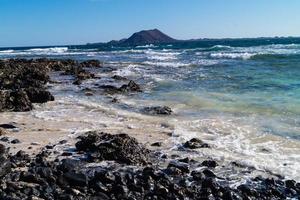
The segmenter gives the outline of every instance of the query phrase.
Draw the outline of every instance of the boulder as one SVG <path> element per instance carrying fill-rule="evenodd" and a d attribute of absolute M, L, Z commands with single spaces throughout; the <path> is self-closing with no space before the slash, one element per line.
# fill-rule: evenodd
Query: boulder
<path fill-rule="evenodd" d="M 33 88 L 31 87 L 26 89 L 26 92 L 29 98 L 32 103 L 45 103 L 49 101 L 54 101 L 54 98 L 52 94 L 48 91 L 38 88 Z"/>
<path fill-rule="evenodd" d="M 84 135 L 79 137 L 79 141 L 75 144 L 78 151 L 83 151 L 89 154 L 89 161 L 113 160 L 120 163 L 130 164 L 137 165 L 142 165 L 146 164 L 149 156 L 149 150 L 148 150 L 138 143 L 136 139 L 128 136 L 127 134 L 123 134 L 113 135 L 101 132 L 89 132 Z"/>
<path fill-rule="evenodd" d="M 0 90 L 0 112 L 9 111 L 21 112 L 28 111 L 32 110 L 33 106 L 27 94 L 24 90 L 10 91 L 4 90 Z"/>
<path fill-rule="evenodd" d="M 184 143 L 183 146 L 185 148 L 191 149 L 204 148 L 210 148 L 210 147 L 206 142 L 205 144 L 202 140 L 195 138 L 192 139 Z"/>

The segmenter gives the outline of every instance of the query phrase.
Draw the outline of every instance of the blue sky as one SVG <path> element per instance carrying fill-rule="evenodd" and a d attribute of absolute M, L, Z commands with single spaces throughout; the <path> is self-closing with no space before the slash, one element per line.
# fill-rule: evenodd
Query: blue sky
<path fill-rule="evenodd" d="M 200 38 L 204 37 L 213 38 L 236 37 L 281 36 L 300 36 L 300 0 L 0 0 L 0 46 L 23 46 L 46 45 L 83 44 L 89 42 L 95 42 L 108 41 L 112 39 L 119 39 L 130 36 L 133 32 L 145 29 L 157 28 L 175 38 L 181 39 Z"/>

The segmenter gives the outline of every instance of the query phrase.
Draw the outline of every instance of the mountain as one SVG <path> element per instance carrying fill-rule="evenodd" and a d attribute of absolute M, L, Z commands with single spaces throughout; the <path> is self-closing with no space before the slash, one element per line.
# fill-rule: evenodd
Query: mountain
<path fill-rule="evenodd" d="M 127 39 L 117 40 L 113 40 L 107 43 L 90 43 L 86 45 L 99 45 L 122 46 L 134 46 L 152 44 L 160 44 L 173 43 L 179 41 L 175 39 L 174 39 L 157 29 L 152 29 L 154 30 L 145 30 L 138 32 L 135 33 L 128 38 Z"/>
<path fill-rule="evenodd" d="M 174 39 L 163 33 L 159 30 L 158 29 L 155 29 L 151 30 L 145 30 L 138 32 L 134 33 L 132 36 L 125 40 L 121 42 L 122 44 L 135 45 L 157 44 L 166 43 L 172 43 L 177 41 L 178 40 Z"/>

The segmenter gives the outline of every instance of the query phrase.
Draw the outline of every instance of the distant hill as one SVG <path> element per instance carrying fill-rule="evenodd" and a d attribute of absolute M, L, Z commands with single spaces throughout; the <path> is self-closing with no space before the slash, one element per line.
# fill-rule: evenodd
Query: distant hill
<path fill-rule="evenodd" d="M 133 35 L 126 39 L 118 40 L 120 41 L 114 40 L 107 43 L 99 43 L 87 44 L 90 45 L 98 45 L 102 44 L 103 45 L 105 44 L 117 46 L 134 46 L 152 44 L 158 44 L 173 43 L 179 41 L 175 39 L 174 39 L 157 29 L 152 29 L 154 30 L 145 30 L 138 32 L 134 33 Z"/>
<path fill-rule="evenodd" d="M 167 35 L 163 33 L 159 30 L 158 29 L 154 29 L 152 30 L 145 30 L 135 33 L 130 37 L 122 42 L 124 44 L 133 45 L 137 45 L 154 44 L 169 43 L 176 42 L 177 40 L 172 38 Z"/>

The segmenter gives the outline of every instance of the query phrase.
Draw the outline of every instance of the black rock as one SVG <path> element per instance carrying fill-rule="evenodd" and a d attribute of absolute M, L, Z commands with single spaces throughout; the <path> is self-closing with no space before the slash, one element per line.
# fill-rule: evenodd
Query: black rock
<path fill-rule="evenodd" d="M 205 144 L 202 140 L 195 138 L 192 139 L 183 144 L 183 147 L 186 148 L 192 149 L 203 148 L 210 148 L 210 147 L 206 142 Z"/>
<path fill-rule="evenodd" d="M 170 108 L 166 106 L 156 106 L 152 107 L 147 107 L 143 109 L 143 112 L 147 114 L 154 115 L 171 115 L 172 113 L 172 112 L 171 108 Z"/>
<path fill-rule="evenodd" d="M 45 103 L 49 101 L 54 101 L 54 97 L 53 96 L 50 92 L 43 89 L 37 88 L 29 88 L 25 90 L 27 91 L 26 92 L 29 98 L 32 103 Z"/>
<path fill-rule="evenodd" d="M 0 139 L 0 141 L 4 142 L 8 142 L 9 141 L 9 137 L 5 137 L 7 136 L 3 137 Z"/>
<path fill-rule="evenodd" d="M 135 138 L 130 137 L 126 134 L 111 135 L 106 133 L 96 132 L 89 132 L 84 135 L 79 137 L 80 141 L 76 143 L 76 147 L 78 151 L 84 151 L 88 153 L 90 161 L 103 160 L 114 160 L 120 163 L 133 164 L 146 164 L 149 156 L 149 151 L 139 144 Z"/>
<path fill-rule="evenodd" d="M 21 141 L 17 139 L 15 139 L 10 142 L 13 144 L 17 144 L 21 143 Z"/>
<path fill-rule="evenodd" d="M 129 80 L 125 77 L 124 77 L 117 75 L 115 75 L 111 78 L 117 80 L 118 80 L 122 81 L 120 80 L 124 81 Z"/>
<path fill-rule="evenodd" d="M 171 161 L 168 166 L 168 168 L 173 167 L 177 168 L 178 169 L 184 173 L 189 173 L 190 169 L 189 165 L 186 163 L 174 161 Z"/>
<path fill-rule="evenodd" d="M 82 81 L 78 79 L 74 81 L 73 84 L 76 85 L 81 85 L 82 83 Z"/>
<path fill-rule="evenodd" d="M 27 95 L 27 93 L 23 90 L 10 91 L 8 90 L 0 90 L 0 112 L 7 111 L 12 111 L 19 112 L 28 111 L 32 110 L 33 106 L 32 103 Z"/>
<path fill-rule="evenodd" d="M 192 170 L 191 175 L 195 181 L 200 181 L 204 178 L 204 174 L 202 172 L 198 171 L 193 171 Z"/>
<path fill-rule="evenodd" d="M 88 182 L 88 178 L 86 174 L 79 172 L 69 171 L 64 174 L 64 179 L 65 177 L 67 181 L 68 181 L 70 185 L 77 186 L 86 186 Z"/>
<path fill-rule="evenodd" d="M 9 129 L 13 129 L 17 128 L 17 127 L 11 124 L 0 124 L 0 128 Z"/>
<path fill-rule="evenodd" d="M 127 84 L 125 84 L 120 87 L 118 87 L 110 85 L 103 85 L 99 87 L 105 91 L 105 92 L 109 94 L 124 93 L 136 92 L 140 92 L 142 91 L 140 86 L 133 81 L 131 79 L 130 82 Z"/>
<path fill-rule="evenodd" d="M 154 142 L 156 143 L 152 143 L 151 146 L 159 147 L 162 146 L 162 142 Z"/>
<path fill-rule="evenodd" d="M 215 177 L 217 176 L 212 172 L 212 171 L 208 169 L 205 169 L 201 172 L 207 177 L 212 177 L 210 178 Z"/>
<path fill-rule="evenodd" d="M 204 166 L 212 168 L 216 168 L 214 167 L 218 166 L 217 162 L 213 160 L 206 160 L 202 162 L 201 165 Z"/>

